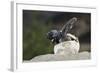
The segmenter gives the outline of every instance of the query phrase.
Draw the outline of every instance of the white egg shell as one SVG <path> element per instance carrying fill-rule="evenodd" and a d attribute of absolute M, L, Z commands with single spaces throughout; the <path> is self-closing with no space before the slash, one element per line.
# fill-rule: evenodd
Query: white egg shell
<path fill-rule="evenodd" d="M 79 51 L 80 45 L 78 41 L 77 43 L 74 39 L 73 41 L 68 41 L 62 42 L 54 46 L 54 54 L 64 55 L 69 54 L 77 54 Z"/>

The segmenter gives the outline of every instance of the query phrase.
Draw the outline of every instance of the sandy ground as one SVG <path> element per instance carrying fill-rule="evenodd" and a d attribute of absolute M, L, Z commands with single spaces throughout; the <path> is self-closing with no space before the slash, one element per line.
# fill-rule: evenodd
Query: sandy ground
<path fill-rule="evenodd" d="M 52 54 L 48 54 L 37 56 L 32 59 L 28 61 L 23 61 L 26 62 L 36 62 L 49 61 L 60 61 L 73 60 L 85 60 L 90 59 L 90 53 L 88 52 L 80 52 L 80 53 L 73 55 L 58 55 Z"/>

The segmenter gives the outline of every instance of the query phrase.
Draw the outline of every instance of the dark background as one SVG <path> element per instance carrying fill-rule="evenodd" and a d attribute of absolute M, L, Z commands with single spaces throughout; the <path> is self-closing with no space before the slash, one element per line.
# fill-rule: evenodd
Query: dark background
<path fill-rule="evenodd" d="M 47 39 L 46 34 L 49 31 L 53 29 L 55 29 L 60 30 L 65 23 L 70 19 L 77 16 L 78 20 L 75 24 L 71 31 L 69 32 L 71 33 L 78 37 L 79 38 L 80 46 L 81 44 L 80 48 L 80 52 L 84 51 L 88 51 L 91 52 L 91 46 L 90 48 L 91 44 L 91 14 L 89 13 L 83 13 L 67 12 L 59 12 L 43 11 L 39 11 L 27 10 L 23 10 L 23 60 L 29 60 L 36 56 L 50 53 L 53 53 L 53 47 L 54 45 Z"/>

